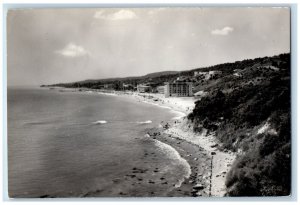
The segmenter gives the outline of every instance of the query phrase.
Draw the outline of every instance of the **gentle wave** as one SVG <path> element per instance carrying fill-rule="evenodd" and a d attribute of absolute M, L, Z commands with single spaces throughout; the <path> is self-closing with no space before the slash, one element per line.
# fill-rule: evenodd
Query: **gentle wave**
<path fill-rule="evenodd" d="M 97 93 L 101 95 L 114 96 L 119 96 L 117 94 L 113 93 L 112 93 L 98 92 Z"/>
<path fill-rule="evenodd" d="M 155 145 L 165 152 L 165 153 L 173 158 L 177 159 L 183 167 L 183 169 L 185 172 L 184 176 L 180 179 L 179 178 L 177 182 L 175 185 L 176 188 L 180 187 L 182 183 L 183 183 L 185 179 L 190 177 L 191 173 L 191 169 L 190 165 L 187 161 L 186 159 L 182 158 L 180 154 L 176 151 L 176 149 L 169 145 L 158 140 L 154 139 L 155 143 Z"/>
<path fill-rule="evenodd" d="M 43 125 L 52 124 L 57 122 L 59 121 L 47 120 L 42 120 L 40 121 L 26 121 L 22 124 L 25 125 Z"/>
<path fill-rule="evenodd" d="M 139 124 L 149 124 L 153 122 L 150 120 L 146 120 L 148 121 L 144 121 L 136 122 Z"/>
<path fill-rule="evenodd" d="M 93 124 L 106 124 L 108 122 L 104 120 L 101 120 L 93 122 Z"/>
<path fill-rule="evenodd" d="M 49 122 L 26 122 L 22 124 L 26 125 L 42 125 L 49 124 Z"/>
<path fill-rule="evenodd" d="M 175 120 L 178 120 L 186 116 L 186 114 L 182 112 L 173 110 L 171 112 L 177 115 L 178 116 L 176 116 L 171 119 Z"/>

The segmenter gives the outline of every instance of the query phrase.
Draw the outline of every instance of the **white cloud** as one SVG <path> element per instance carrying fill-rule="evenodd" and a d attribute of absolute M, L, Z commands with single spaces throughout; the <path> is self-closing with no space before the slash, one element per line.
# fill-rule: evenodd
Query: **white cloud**
<path fill-rule="evenodd" d="M 152 15 L 158 13 L 158 12 L 166 10 L 166 8 L 164 7 L 160 7 L 162 8 L 156 8 L 152 9 L 149 11 L 148 12 L 149 15 Z"/>
<path fill-rule="evenodd" d="M 211 34 L 216 35 L 227 35 L 234 30 L 232 27 L 227 27 L 229 26 L 225 27 L 221 29 L 216 29 L 211 31 Z"/>
<path fill-rule="evenodd" d="M 77 45 L 73 43 L 70 43 L 63 48 L 63 49 L 56 51 L 54 52 L 57 53 L 66 57 L 79 57 L 84 56 L 89 54 L 90 53 L 81 46 Z"/>
<path fill-rule="evenodd" d="M 100 19 L 111 20 L 123 20 L 136 19 L 137 17 L 137 16 L 133 11 L 129 10 L 127 10 L 123 9 L 119 11 L 111 14 L 106 14 L 106 12 L 102 10 L 103 11 L 98 11 L 94 14 L 94 18 Z"/>

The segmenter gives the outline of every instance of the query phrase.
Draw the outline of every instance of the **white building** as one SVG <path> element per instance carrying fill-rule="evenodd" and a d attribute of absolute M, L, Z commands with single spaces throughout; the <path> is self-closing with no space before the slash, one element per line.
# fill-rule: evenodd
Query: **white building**
<path fill-rule="evenodd" d="M 165 84 L 165 89 L 164 91 L 165 97 L 171 97 L 169 96 L 178 97 L 186 97 L 193 96 L 192 89 L 192 82 L 179 82 L 169 83 L 169 82 Z"/>
<path fill-rule="evenodd" d="M 140 84 L 138 85 L 137 86 L 137 91 L 141 93 L 149 92 L 151 88 L 151 87 L 146 85 Z"/>
<path fill-rule="evenodd" d="M 216 70 L 216 71 L 200 72 L 202 71 L 195 71 L 194 74 L 195 77 L 200 76 L 206 80 L 208 80 L 215 76 L 223 74 L 222 73 L 222 71 L 220 71 Z"/>
<path fill-rule="evenodd" d="M 157 92 L 161 94 L 164 94 L 165 90 L 165 86 L 158 86 L 157 88 Z"/>

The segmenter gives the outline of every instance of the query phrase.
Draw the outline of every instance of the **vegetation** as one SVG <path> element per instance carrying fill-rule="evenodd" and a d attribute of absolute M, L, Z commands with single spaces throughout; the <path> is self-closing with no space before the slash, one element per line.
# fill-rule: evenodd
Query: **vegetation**
<path fill-rule="evenodd" d="M 226 183 L 228 196 L 268 196 L 289 195 L 291 188 L 291 128 L 290 115 L 291 111 L 290 88 L 290 54 L 284 54 L 262 60 L 258 60 L 246 61 L 246 67 L 242 69 L 241 65 L 233 65 L 234 68 L 239 67 L 241 73 L 240 77 L 233 76 L 232 72 L 218 79 L 217 83 L 211 82 L 202 87 L 211 94 L 196 102 L 195 110 L 187 117 L 193 123 L 195 132 L 205 129 L 215 132 L 216 137 L 220 142 L 221 149 L 234 151 L 240 153 L 233 166 L 227 176 Z M 243 61 L 236 64 L 245 64 Z"/>

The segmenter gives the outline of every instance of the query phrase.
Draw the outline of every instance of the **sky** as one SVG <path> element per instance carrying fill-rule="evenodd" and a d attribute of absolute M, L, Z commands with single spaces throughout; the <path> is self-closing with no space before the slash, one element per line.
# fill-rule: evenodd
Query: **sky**
<path fill-rule="evenodd" d="M 105 8 L 55 9 L 27 9 L 9 10 L 7 16 L 7 80 L 8 86 L 21 85 L 35 85 L 71 82 L 89 79 L 100 79 L 114 77 L 139 76 L 154 72 L 186 70 L 251 58 L 269 56 L 290 52 L 290 10 L 286 8 L 247 8 L 213 7 L 173 8 L 163 7 L 161 8 Z"/>

